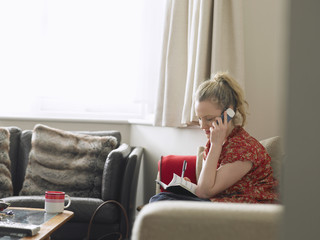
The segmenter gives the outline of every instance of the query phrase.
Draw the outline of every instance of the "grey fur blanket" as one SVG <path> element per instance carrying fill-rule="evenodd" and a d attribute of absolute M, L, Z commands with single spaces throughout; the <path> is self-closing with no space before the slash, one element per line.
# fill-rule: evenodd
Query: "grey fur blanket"
<path fill-rule="evenodd" d="M 102 137 L 77 134 L 57 129 L 52 128 L 42 125 L 36 125 L 33 131 L 32 140 L 32 146 L 29 157 L 29 162 L 27 167 L 26 176 L 20 195 L 43 195 L 46 190 L 63 191 L 71 196 L 88 197 L 101 197 L 102 174 L 106 158 L 111 150 L 115 148 L 117 144 L 116 138 L 109 136 Z"/>
<path fill-rule="evenodd" d="M 4 128 L 0 128 L 0 198 L 11 196 L 12 196 L 13 192 L 12 182 L 10 168 L 11 170 L 11 163 L 9 155 L 10 134 L 8 130 Z"/>

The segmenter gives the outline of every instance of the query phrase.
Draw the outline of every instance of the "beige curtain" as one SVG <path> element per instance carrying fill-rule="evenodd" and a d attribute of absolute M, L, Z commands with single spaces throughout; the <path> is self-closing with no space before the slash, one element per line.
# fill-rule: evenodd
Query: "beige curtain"
<path fill-rule="evenodd" d="M 200 83 L 210 78 L 210 75 L 218 71 L 229 71 L 240 83 L 244 87 L 243 27 L 242 12 L 242 1 L 234 0 L 167 0 L 165 24 L 163 38 L 163 45 L 159 85 L 155 113 L 155 125 L 159 126 L 178 127 L 185 126 L 196 120 L 193 103 L 193 95 Z"/>

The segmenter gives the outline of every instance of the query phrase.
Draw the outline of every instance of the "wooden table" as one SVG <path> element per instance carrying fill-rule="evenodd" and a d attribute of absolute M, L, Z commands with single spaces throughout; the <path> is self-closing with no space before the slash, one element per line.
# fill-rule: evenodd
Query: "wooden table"
<path fill-rule="evenodd" d="M 51 218 L 47 221 L 40 225 L 40 231 L 36 235 L 29 237 L 25 237 L 21 239 L 25 240 L 45 240 L 50 239 L 50 235 L 64 224 L 74 216 L 74 213 L 70 211 L 64 210 L 63 212 L 56 215 Z M 26 210 L 45 211 L 44 209 L 30 208 L 26 208 L 10 207 L 7 209 L 13 209 L 11 210 L 17 209 Z"/>

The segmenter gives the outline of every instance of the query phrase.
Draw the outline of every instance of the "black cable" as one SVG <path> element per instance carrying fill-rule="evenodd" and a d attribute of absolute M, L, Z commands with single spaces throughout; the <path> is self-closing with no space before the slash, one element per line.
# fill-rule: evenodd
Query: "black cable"
<path fill-rule="evenodd" d="M 87 240 L 90 240 L 90 233 L 92 224 L 95 216 L 100 209 L 105 205 L 109 203 L 114 203 L 120 207 L 125 217 L 126 227 L 126 238 L 128 238 L 129 228 L 129 223 L 127 215 L 125 210 L 123 206 L 118 202 L 114 200 L 108 200 L 99 205 L 98 207 L 93 214 L 89 223 L 87 236 Z M 121 240 L 122 238 L 122 234 L 119 232 L 113 232 L 115 233 L 111 233 L 101 236 L 104 237 L 108 235 L 115 234 L 119 234 L 119 239 L 117 240 Z M 101 239 L 101 238 L 102 237 L 98 238 Z"/>

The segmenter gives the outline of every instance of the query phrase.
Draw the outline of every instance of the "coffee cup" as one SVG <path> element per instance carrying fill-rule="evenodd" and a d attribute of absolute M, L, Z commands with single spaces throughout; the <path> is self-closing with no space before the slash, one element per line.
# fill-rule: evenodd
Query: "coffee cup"
<path fill-rule="evenodd" d="M 65 208 L 69 207 L 71 203 L 71 199 L 69 195 L 65 194 L 65 192 L 57 191 L 46 191 L 45 194 L 45 211 L 48 213 L 59 213 L 63 212 Z M 65 201 L 65 197 L 68 198 L 68 202 L 67 205 L 64 205 Z"/>

